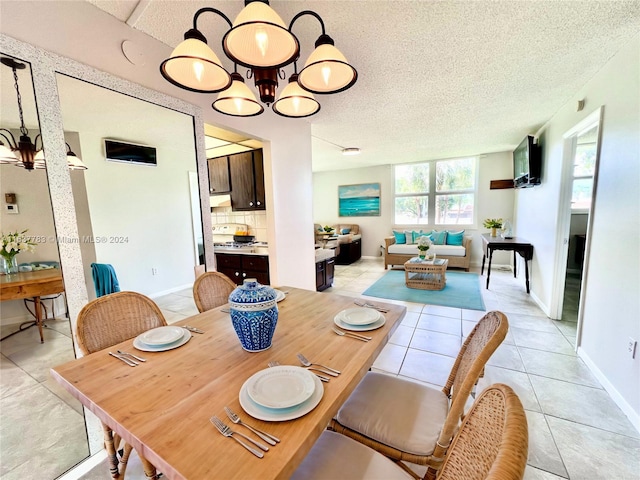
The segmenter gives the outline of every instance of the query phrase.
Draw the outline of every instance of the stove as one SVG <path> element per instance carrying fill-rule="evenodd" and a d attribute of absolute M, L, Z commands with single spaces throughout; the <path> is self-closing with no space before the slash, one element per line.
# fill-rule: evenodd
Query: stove
<path fill-rule="evenodd" d="M 214 246 L 214 250 L 218 252 L 228 252 L 232 251 L 240 253 L 243 252 L 254 252 L 256 247 L 267 247 L 267 242 L 235 242 L 233 239 L 234 234 L 240 231 L 247 232 L 249 227 L 245 224 L 226 223 L 212 225 L 212 229 Z"/>

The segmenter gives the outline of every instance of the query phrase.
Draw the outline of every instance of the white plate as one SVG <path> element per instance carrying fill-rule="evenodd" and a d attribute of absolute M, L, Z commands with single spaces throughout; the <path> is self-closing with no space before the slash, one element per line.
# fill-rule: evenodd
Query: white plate
<path fill-rule="evenodd" d="M 367 325 L 352 325 L 345 322 L 341 319 L 339 314 L 334 317 L 334 323 L 341 328 L 345 330 L 358 331 L 368 331 L 377 329 L 381 327 L 385 324 L 386 320 L 384 316 L 378 311 L 379 319 L 372 323 Z"/>
<path fill-rule="evenodd" d="M 173 326 L 164 326 L 151 329 L 139 335 L 138 337 L 140 341 L 149 346 L 159 346 L 171 344 L 179 340 L 183 337 L 183 330 L 181 327 Z"/>
<path fill-rule="evenodd" d="M 314 374 L 301 367 L 284 365 L 264 369 L 251 376 L 246 382 L 248 395 L 254 402 L 261 406 L 276 409 L 289 408 L 300 404 L 310 398 L 315 389 Z"/>
<path fill-rule="evenodd" d="M 270 409 L 259 405 L 253 402 L 249 396 L 247 390 L 247 382 L 245 382 L 241 388 L 239 395 L 239 401 L 241 406 L 246 413 L 254 418 L 265 421 L 285 421 L 295 419 L 305 415 L 314 409 L 319 403 L 322 398 L 324 391 L 322 383 L 319 378 L 313 375 L 315 386 L 314 392 L 310 398 L 304 402 L 296 406 L 285 409 Z"/>
<path fill-rule="evenodd" d="M 279 302 L 285 299 L 286 297 L 285 293 L 277 289 L 274 289 L 277 295 L 275 300 L 277 301 L 275 302 Z"/>
<path fill-rule="evenodd" d="M 177 341 L 170 344 L 165 345 L 161 345 L 155 346 L 147 345 L 141 341 L 139 336 L 134 339 L 133 344 L 134 348 L 142 351 L 151 352 L 160 352 L 169 350 L 177 348 L 187 343 L 191 338 L 191 334 L 188 330 L 180 328 L 184 331 L 183 333 L 183 337 Z"/>
<path fill-rule="evenodd" d="M 369 325 L 379 320 L 380 316 L 380 312 L 374 309 L 368 308 L 357 307 L 355 308 L 349 308 L 338 313 L 338 317 L 345 323 L 355 326 L 365 325 Z"/>

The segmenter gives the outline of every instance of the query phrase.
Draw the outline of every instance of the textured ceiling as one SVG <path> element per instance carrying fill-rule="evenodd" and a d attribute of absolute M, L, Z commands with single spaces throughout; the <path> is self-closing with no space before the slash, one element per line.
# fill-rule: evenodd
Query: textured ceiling
<path fill-rule="evenodd" d="M 299 10 L 313 10 L 323 18 L 327 32 L 359 73 L 358 83 L 341 94 L 317 97 L 322 106 L 321 112 L 307 120 L 312 123 L 314 171 L 368 166 L 512 150 L 526 134 L 534 133 L 564 104 L 571 99 L 622 46 L 628 39 L 640 32 L 640 1 L 515 1 L 420 1 L 416 0 L 394 1 L 291 1 L 271 0 L 271 5 L 287 24 Z M 180 42 L 185 31 L 191 28 L 194 11 L 204 6 L 217 7 L 233 20 L 242 7 L 242 1 L 88 0 L 94 5 L 133 27 L 173 47 Z M 227 24 L 216 15 L 202 15 L 198 25 L 229 71 L 234 67 L 222 54 L 221 39 Z M 301 58 L 306 59 L 320 30 L 317 20 L 304 16 L 293 28 L 302 45 Z M 343 157 L 339 147 L 360 147 L 362 155 Z M 293 70 L 287 66 L 287 77 Z"/>

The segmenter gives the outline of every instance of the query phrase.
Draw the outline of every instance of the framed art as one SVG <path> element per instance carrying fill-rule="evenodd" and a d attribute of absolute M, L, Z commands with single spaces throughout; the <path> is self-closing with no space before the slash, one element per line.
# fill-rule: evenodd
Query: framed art
<path fill-rule="evenodd" d="M 380 183 L 363 184 L 338 186 L 339 208 L 339 217 L 345 217 L 370 216 L 380 216 Z"/>

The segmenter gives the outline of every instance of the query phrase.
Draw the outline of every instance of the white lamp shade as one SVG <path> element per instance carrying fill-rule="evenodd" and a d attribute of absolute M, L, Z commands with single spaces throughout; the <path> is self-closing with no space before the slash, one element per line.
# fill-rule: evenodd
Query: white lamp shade
<path fill-rule="evenodd" d="M 67 154 L 67 161 L 69 169 L 74 170 L 87 170 L 88 168 L 82 161 L 80 158 L 75 155 L 73 155 Z"/>
<path fill-rule="evenodd" d="M 357 72 L 347 61 L 343 54 L 334 46 L 329 44 L 322 44 L 315 49 L 306 61 L 304 69 L 299 73 L 299 83 L 304 89 L 314 93 L 323 94 L 335 93 L 345 90 L 354 84 L 357 79 Z"/>
<path fill-rule="evenodd" d="M 313 94 L 302 89 L 296 80 L 293 80 L 284 88 L 279 98 L 274 104 L 272 108 L 278 114 L 288 117 L 306 117 L 317 113 L 320 109 L 320 104 L 314 99 Z"/>
<path fill-rule="evenodd" d="M 245 66 L 262 68 L 283 66 L 292 62 L 299 55 L 299 43 L 296 37 L 288 31 L 282 19 L 270 6 L 260 1 L 255 1 L 245 6 L 233 23 L 233 27 L 225 35 L 223 39 L 223 47 L 228 56 L 237 63 Z"/>
<path fill-rule="evenodd" d="M 204 93 L 214 93 L 223 90 L 229 86 L 231 82 L 230 75 L 223 67 L 219 59 L 206 43 L 196 38 L 188 38 L 179 44 L 173 51 L 170 57 L 161 64 L 161 73 L 170 82 L 185 89 Z"/>
<path fill-rule="evenodd" d="M 0 164 L 15 164 L 19 162 L 20 158 L 18 153 L 12 150 L 6 146 L 0 141 Z"/>
<path fill-rule="evenodd" d="M 227 115 L 244 117 L 257 115 L 261 114 L 264 110 L 262 106 L 256 99 L 255 95 L 243 81 L 234 78 L 231 86 L 226 90 L 220 92 L 216 100 L 212 105 L 214 110 Z"/>

